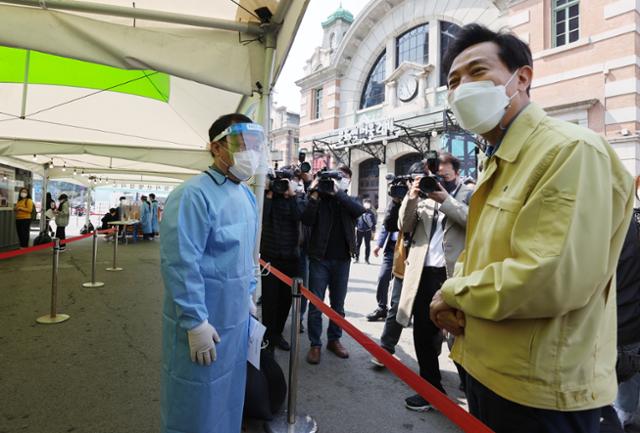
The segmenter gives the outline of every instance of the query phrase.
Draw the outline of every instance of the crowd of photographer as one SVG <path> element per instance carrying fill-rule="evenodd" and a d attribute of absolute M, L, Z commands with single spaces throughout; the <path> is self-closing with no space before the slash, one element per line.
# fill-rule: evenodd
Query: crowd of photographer
<path fill-rule="evenodd" d="M 414 164 L 407 175 L 388 175 L 390 202 L 374 247 L 374 256 L 384 253 L 376 293 L 377 308 L 366 318 L 371 321 L 386 320 L 380 345 L 393 354 L 401 333 L 413 316 L 414 343 L 422 376 L 442 391 L 438 361 L 443 334 L 428 317 L 429 305 L 433 295 L 453 271 L 453 266 L 464 246 L 468 201 L 473 188 L 460 179 L 460 161 L 451 155 L 432 151 L 425 160 Z M 328 288 L 331 307 L 343 317 L 351 260 L 358 261 L 361 242 L 365 242 L 365 261 L 369 264 L 369 246 L 376 219 L 369 200 L 359 201 L 347 194 L 352 173 L 347 166 L 340 166 L 336 171 L 320 170 L 311 182 L 310 165 L 303 163 L 271 172 L 265 194 L 261 254 L 263 259 L 289 276 L 303 276 L 308 271 L 308 288 L 323 300 Z M 271 275 L 263 276 L 262 308 L 268 347 L 289 350 L 289 344 L 281 334 L 291 305 L 290 289 Z M 308 314 L 308 331 L 310 347 L 306 360 L 312 364 L 320 363 L 322 342 L 322 315 L 312 304 Z M 340 341 L 341 329 L 331 322 L 327 331 L 327 348 L 340 358 L 348 358 L 348 353 Z M 416 394 L 405 401 L 409 409 L 423 411 L 431 406 Z M 388 304 L 390 280 L 394 280 L 390 308 Z M 300 263 L 303 255 L 308 258 L 308 270 Z M 408 272 L 403 281 L 405 265 Z"/>

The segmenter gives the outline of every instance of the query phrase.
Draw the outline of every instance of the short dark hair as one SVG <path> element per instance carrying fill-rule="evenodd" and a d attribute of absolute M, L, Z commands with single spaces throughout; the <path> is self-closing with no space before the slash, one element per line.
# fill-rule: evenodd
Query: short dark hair
<path fill-rule="evenodd" d="M 249 117 L 239 113 L 231 113 L 219 117 L 212 125 L 209 130 L 209 137 L 210 141 L 213 141 L 215 137 L 227 128 L 233 124 L 238 123 L 254 123 Z"/>
<path fill-rule="evenodd" d="M 111 213 L 115 213 L 117 212 L 117 208 L 110 208 L 109 211 Z"/>
<path fill-rule="evenodd" d="M 476 23 L 471 23 L 462 27 L 457 33 L 455 38 L 450 44 L 443 59 L 442 68 L 448 74 L 455 58 L 468 48 L 474 45 L 485 42 L 492 42 L 499 46 L 498 55 L 500 59 L 507 67 L 509 71 L 513 72 L 523 66 L 533 66 L 532 54 L 528 45 L 514 34 L 508 31 L 503 30 L 495 32 L 484 26 Z M 529 93 L 529 87 L 526 92 Z"/>
<path fill-rule="evenodd" d="M 450 153 L 446 152 L 444 152 L 439 154 L 440 163 L 447 163 L 451 164 L 455 172 L 458 173 L 461 167 L 461 161 Z"/>
<path fill-rule="evenodd" d="M 119 200 L 126 200 L 126 196 L 121 196 L 120 198 L 119 196 Z"/>
<path fill-rule="evenodd" d="M 155 199 L 156 197 L 154 193 L 150 193 L 149 196 L 151 199 Z"/>
<path fill-rule="evenodd" d="M 337 169 L 348 175 L 351 179 L 352 176 L 352 171 L 347 165 L 343 164 L 340 164 Z"/>

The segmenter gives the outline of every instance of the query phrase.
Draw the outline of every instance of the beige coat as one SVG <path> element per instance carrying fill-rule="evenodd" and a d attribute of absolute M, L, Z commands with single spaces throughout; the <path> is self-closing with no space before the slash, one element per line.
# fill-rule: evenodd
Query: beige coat
<path fill-rule="evenodd" d="M 453 276 L 453 272 L 456 261 L 464 249 L 465 244 L 466 228 L 468 212 L 468 204 L 474 188 L 463 184 L 454 195 L 449 197 L 441 204 L 440 211 L 446 215 L 443 246 L 447 271 L 447 277 Z"/>
<path fill-rule="evenodd" d="M 401 232 L 413 234 L 409 255 L 405 263 L 405 269 L 403 285 L 396 321 L 403 326 L 408 326 L 412 313 L 414 301 L 417 293 L 427 253 L 428 253 L 433 214 L 436 203 L 430 199 L 420 199 L 410 200 L 407 195 L 403 201 L 399 213 L 399 227 Z M 455 197 L 449 196 L 438 209 L 447 216 L 443 246 L 448 275 L 452 275 L 455 262 L 464 248 L 467 213 L 468 209 L 467 205 L 472 189 L 464 185 L 456 192 Z"/>

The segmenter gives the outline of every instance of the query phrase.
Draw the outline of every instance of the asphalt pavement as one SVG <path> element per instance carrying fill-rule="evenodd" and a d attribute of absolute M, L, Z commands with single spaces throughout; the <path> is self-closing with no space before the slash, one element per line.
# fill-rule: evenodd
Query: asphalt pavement
<path fill-rule="evenodd" d="M 58 312 L 71 315 L 69 321 L 54 325 L 39 325 L 34 320 L 50 311 L 51 251 L 40 251 L 0 262 L 0 433 L 150 433 L 159 431 L 159 407 L 161 340 L 161 304 L 163 288 L 159 265 L 159 240 L 119 246 L 119 264 L 125 269 L 121 272 L 108 272 L 103 269 L 111 265 L 112 244 L 100 239 L 97 266 L 97 280 L 106 283 L 103 288 L 85 288 L 80 284 L 91 280 L 91 238 L 71 244 L 60 257 Z M 301 335 L 298 393 L 298 413 L 314 416 L 322 433 L 346 433 L 457 432 L 458 428 L 437 411 L 422 413 L 411 412 L 404 407 L 404 399 L 413 394 L 412 390 L 388 371 L 375 368 L 370 362 L 371 356 L 346 334 L 341 340 L 350 353 L 349 359 L 340 359 L 323 349 L 322 362 L 314 367 L 303 360 L 309 345 L 306 333 Z M 364 316 L 375 308 L 375 289 L 380 259 L 372 259 L 373 265 L 353 264 L 346 306 L 347 319 L 366 334 L 378 340 L 384 322 L 367 322 Z M 464 406 L 466 402 L 458 388 L 458 376 L 444 346 L 440 359 L 444 385 L 450 397 Z M 400 361 L 417 371 L 411 328 L 404 330 L 397 352 Z M 287 375 L 289 353 L 277 350 L 277 360 Z M 245 432 L 262 432 L 262 423 L 253 421 L 245 425 Z"/>

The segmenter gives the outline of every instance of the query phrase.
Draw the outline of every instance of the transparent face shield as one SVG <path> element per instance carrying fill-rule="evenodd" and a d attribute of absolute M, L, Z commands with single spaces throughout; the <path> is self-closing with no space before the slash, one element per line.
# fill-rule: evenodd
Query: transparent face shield
<path fill-rule="evenodd" d="M 241 152 L 250 152 L 254 153 L 259 162 L 257 169 L 255 174 L 265 174 L 268 168 L 266 139 L 263 127 L 261 125 L 253 123 L 238 123 L 230 126 L 215 137 L 213 141 L 219 141 L 224 139 L 227 148 L 231 154 L 237 154 Z"/>

